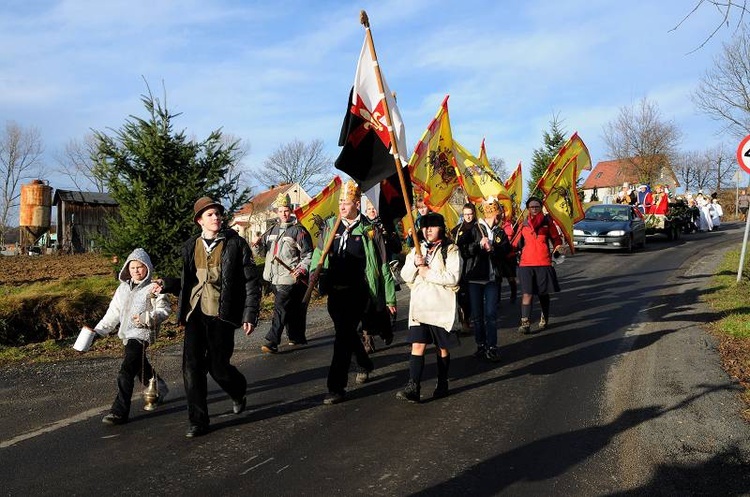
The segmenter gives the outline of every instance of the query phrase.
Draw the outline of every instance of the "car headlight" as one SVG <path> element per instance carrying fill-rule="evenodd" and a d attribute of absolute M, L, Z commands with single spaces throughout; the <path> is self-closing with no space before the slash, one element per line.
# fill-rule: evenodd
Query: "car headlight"
<path fill-rule="evenodd" d="M 610 236 L 621 236 L 625 235 L 625 231 L 623 230 L 613 230 L 615 231 L 611 231 L 607 234 Z"/>
<path fill-rule="evenodd" d="M 584 231 L 583 230 L 575 229 L 573 231 L 573 235 L 582 236 L 584 235 Z"/>

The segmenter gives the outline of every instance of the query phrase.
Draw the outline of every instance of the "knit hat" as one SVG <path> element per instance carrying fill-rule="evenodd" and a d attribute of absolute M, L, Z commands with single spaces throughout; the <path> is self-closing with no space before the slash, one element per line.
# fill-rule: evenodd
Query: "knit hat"
<path fill-rule="evenodd" d="M 209 197 L 205 196 L 200 198 L 195 202 L 194 207 L 194 221 L 196 222 L 203 212 L 209 208 L 217 208 L 223 216 L 224 212 L 224 207 L 219 203 Z"/>

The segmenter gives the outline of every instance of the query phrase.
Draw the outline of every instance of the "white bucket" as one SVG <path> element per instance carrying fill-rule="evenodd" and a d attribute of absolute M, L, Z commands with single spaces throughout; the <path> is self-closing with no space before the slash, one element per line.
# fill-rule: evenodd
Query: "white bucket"
<path fill-rule="evenodd" d="M 88 350 L 92 344 L 94 340 L 95 332 L 90 328 L 86 326 L 83 326 L 80 331 L 79 335 L 76 341 L 73 346 L 74 349 L 81 352 L 84 352 Z"/>

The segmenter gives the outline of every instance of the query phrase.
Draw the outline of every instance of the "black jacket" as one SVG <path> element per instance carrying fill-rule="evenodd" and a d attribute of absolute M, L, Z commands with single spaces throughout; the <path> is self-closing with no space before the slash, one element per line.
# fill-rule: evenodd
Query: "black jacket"
<path fill-rule="evenodd" d="M 220 233 L 225 237 L 221 260 L 221 288 L 220 292 L 218 318 L 239 327 L 246 322 L 256 325 L 259 316 L 260 294 L 260 273 L 257 269 L 248 243 L 233 230 L 227 229 Z M 180 292 L 177 315 L 179 324 L 185 324 L 187 315 L 190 310 L 190 297 L 192 289 L 197 282 L 194 254 L 196 240 L 201 235 L 196 235 L 185 242 L 182 248 L 183 263 Z"/>
<path fill-rule="evenodd" d="M 462 257 L 465 251 L 468 257 L 464 257 L 464 264 L 465 268 L 463 277 L 465 281 L 493 281 L 498 279 L 501 274 L 500 270 L 503 260 L 510 250 L 510 244 L 507 236 L 500 226 L 494 237 L 489 233 L 485 232 L 485 227 L 477 221 L 471 229 L 471 235 L 467 236 L 466 248 L 461 250 Z M 490 237 L 491 248 L 490 252 L 483 250 L 480 245 L 481 239 L 485 236 Z M 490 273 L 492 267 L 492 275 Z"/>
<path fill-rule="evenodd" d="M 452 237 L 459 250 L 460 255 L 463 261 L 462 274 L 461 282 L 467 282 L 465 276 L 472 273 L 477 262 L 482 250 L 479 244 L 482 237 L 482 234 L 477 225 L 475 220 L 470 223 L 462 222 L 452 229 Z"/>

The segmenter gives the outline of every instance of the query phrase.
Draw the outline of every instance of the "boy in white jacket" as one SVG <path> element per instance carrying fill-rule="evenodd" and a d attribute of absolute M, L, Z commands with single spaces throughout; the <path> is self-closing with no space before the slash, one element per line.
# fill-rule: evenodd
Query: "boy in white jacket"
<path fill-rule="evenodd" d="M 120 283 L 104 316 L 94 329 L 97 335 L 104 336 L 111 334 L 119 326 L 118 337 L 122 339 L 125 347 L 123 360 L 117 379 L 118 393 L 109 413 L 101 421 L 106 424 L 117 425 L 128 422 L 135 377 L 145 386 L 155 373 L 146 355 L 146 350 L 152 338 L 152 331 L 167 318 L 171 310 L 168 298 L 165 294 L 153 294 L 151 290 L 151 278 L 154 270 L 149 256 L 142 248 L 137 248 L 130 254 L 119 274 Z M 169 391 L 163 379 L 158 378 L 159 404 L 163 401 Z"/>

